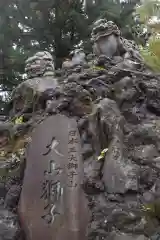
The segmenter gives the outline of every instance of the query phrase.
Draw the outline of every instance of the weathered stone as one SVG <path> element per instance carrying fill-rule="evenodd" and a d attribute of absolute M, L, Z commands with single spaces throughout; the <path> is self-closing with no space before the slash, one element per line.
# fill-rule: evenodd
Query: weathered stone
<path fill-rule="evenodd" d="M 51 77 L 47 76 L 43 78 L 39 78 L 29 79 L 24 82 L 17 87 L 13 93 L 13 99 L 15 94 L 21 93 L 24 97 L 25 95 L 22 94 L 33 93 L 32 92 L 32 91 L 38 93 L 36 94 L 40 94 L 48 89 L 52 89 L 51 88 L 55 89 L 57 85 L 57 82 Z M 30 97 L 32 97 L 31 95 Z M 33 95 L 34 97 L 34 94 Z"/>
<path fill-rule="evenodd" d="M 107 193 L 124 193 L 129 190 L 137 191 L 138 189 L 137 168 L 129 160 L 124 158 L 123 153 L 124 138 L 123 133 L 123 128 L 124 120 L 120 113 L 115 101 L 106 98 L 101 101 L 97 106 L 97 110 L 99 113 L 100 118 L 99 125 L 100 123 L 102 128 L 101 131 L 101 135 L 100 142 L 105 144 L 103 148 L 108 148 L 106 155 L 104 164 L 103 169 L 103 179 L 106 189 Z M 95 132 L 94 128 L 91 132 Z"/>
<path fill-rule="evenodd" d="M 134 59 L 139 62 L 142 62 L 142 58 L 136 45 L 133 41 L 130 41 L 120 36 L 121 35 L 120 31 L 118 27 L 115 23 L 111 21 L 107 21 L 106 19 L 98 19 L 93 25 L 93 27 L 91 35 L 91 39 L 94 43 L 93 48 L 94 53 L 98 56 L 102 54 L 106 55 L 107 57 L 111 58 L 114 56 L 123 56 L 124 59 Z M 129 65 L 131 64 L 133 67 L 132 61 L 128 60 L 130 61 Z"/>
<path fill-rule="evenodd" d="M 72 56 L 72 60 L 73 66 L 79 65 L 83 64 L 82 65 L 86 63 L 85 58 L 85 54 L 83 50 L 84 49 L 78 48 L 80 49 L 76 49 L 69 54 Z"/>
<path fill-rule="evenodd" d="M 29 78 L 33 78 L 37 76 L 42 76 L 48 72 L 47 66 L 48 67 L 49 67 L 53 77 L 54 68 L 54 64 L 52 55 L 48 52 L 44 51 L 45 52 L 37 52 L 34 56 L 27 59 L 26 61 L 26 65 L 25 70 Z"/>
<path fill-rule="evenodd" d="M 18 224 L 18 219 L 17 215 L 14 214 L 5 209 L 1 206 L 0 209 L 0 239 L 3 240 L 9 240 L 18 239 L 18 238 L 20 234 L 20 228 Z"/>
<path fill-rule="evenodd" d="M 129 101 L 130 105 L 129 103 L 126 108 L 128 109 L 131 105 L 131 109 L 133 106 L 133 102 L 137 100 L 138 97 L 139 99 L 140 94 L 137 90 L 133 79 L 127 76 L 126 76 L 119 81 L 114 84 L 114 97 L 116 101 L 121 108 L 122 112 L 124 108 L 123 103 L 127 101 L 127 104 Z"/>
<path fill-rule="evenodd" d="M 160 157 L 155 158 L 153 159 L 153 163 L 152 163 L 156 168 L 160 169 Z"/>
<path fill-rule="evenodd" d="M 71 60 L 69 59 L 65 59 L 65 60 L 62 65 L 62 69 L 65 70 L 71 69 L 73 66 L 73 64 Z"/>
<path fill-rule="evenodd" d="M 69 57 L 70 55 L 71 60 L 69 59 L 65 59 L 65 60 L 62 65 L 62 69 L 65 70 L 67 70 L 69 72 L 71 69 L 71 72 L 81 72 L 81 67 L 79 66 L 85 66 L 85 64 L 88 68 L 85 58 L 86 57 L 84 52 L 83 49 L 79 48 L 76 49 L 71 52 L 70 51 Z"/>
<path fill-rule="evenodd" d="M 107 238 L 107 240 L 150 240 L 143 235 L 138 236 L 136 235 L 131 235 L 123 233 L 119 234 L 120 233 L 115 233 L 111 234 L 110 238 Z"/>
<path fill-rule="evenodd" d="M 140 162 L 146 164 L 144 163 L 148 164 L 146 163 L 151 163 L 155 160 L 153 159 L 159 156 L 159 154 L 156 148 L 153 144 L 149 145 L 142 145 L 138 147 L 135 148 L 135 151 L 133 151 L 133 160 L 137 162 L 140 161 Z"/>
<path fill-rule="evenodd" d="M 38 52 L 32 57 L 26 60 L 26 66 L 25 70 L 28 76 L 28 79 L 20 84 L 13 90 L 12 95 L 12 99 L 11 103 L 12 107 L 12 115 L 14 115 L 20 112 L 26 112 L 30 111 L 31 112 L 43 107 L 39 105 L 39 99 L 43 92 L 47 90 L 48 89 L 55 89 L 58 85 L 57 80 L 54 76 L 54 65 L 53 58 L 50 53 L 46 52 Z"/>
<path fill-rule="evenodd" d="M 11 186 L 11 187 L 7 193 L 5 197 L 4 205 L 7 209 L 11 210 L 17 207 L 21 191 L 21 186 L 17 185 L 15 185 Z"/>
<path fill-rule="evenodd" d="M 155 169 L 148 166 L 143 166 L 145 167 L 141 167 L 138 174 L 139 181 L 141 188 L 143 185 L 143 189 L 151 189 L 159 176 L 158 170 L 157 172 Z"/>
<path fill-rule="evenodd" d="M 2 148 L 5 147 L 8 143 L 9 145 L 9 140 L 12 138 L 13 134 L 13 125 L 12 123 L 0 122 L 0 149 L 4 149 Z"/>
<path fill-rule="evenodd" d="M 68 83 L 64 84 L 62 90 L 61 88 L 60 100 L 59 104 L 57 107 L 57 111 L 65 113 L 66 115 L 82 117 L 87 114 L 90 114 L 92 111 L 93 106 L 92 101 L 92 96 L 90 92 L 82 86 L 79 84 L 72 82 L 73 83 Z"/>
<path fill-rule="evenodd" d="M 7 120 L 7 116 L 0 115 L 0 123 L 2 120 L 2 122 L 6 120 Z"/>
<path fill-rule="evenodd" d="M 84 161 L 84 176 L 80 174 L 74 180 L 78 182 L 83 179 L 83 189 L 89 201 L 89 207 L 92 213 L 88 227 L 88 240 L 102 239 L 109 240 L 123 239 L 128 240 L 149 240 L 151 236 L 158 238 L 155 234 L 159 232 L 160 214 L 159 208 L 160 186 L 159 180 L 160 176 L 160 123 L 159 119 L 160 113 L 160 79 L 145 68 L 137 47 L 134 43 L 123 38 L 117 26 L 112 22 L 100 19 L 93 25 L 92 38 L 94 45 L 94 50 L 98 57 L 88 56 L 89 63 L 85 65 L 82 60 L 85 54 L 76 52 L 74 57 L 63 64 L 64 69 L 57 72 L 59 88 L 49 85 L 41 84 L 41 79 L 45 80 L 49 78 L 54 80 L 53 57 L 45 52 L 38 53 L 26 62 L 26 72 L 35 85 L 36 98 L 31 98 L 27 108 L 23 108 L 25 101 L 25 89 L 21 88 L 22 92 L 21 97 L 15 100 L 16 112 L 21 113 L 21 110 L 31 116 L 31 120 L 40 118 L 38 122 L 50 115 L 59 113 L 69 116 L 74 116 L 78 124 L 82 147 L 80 154 Z M 68 163 L 65 156 L 65 164 L 61 165 L 62 175 L 56 175 L 56 169 L 51 179 L 57 180 L 62 176 L 63 194 L 56 209 L 54 209 L 55 201 L 51 213 L 57 211 L 60 215 L 56 215 L 52 225 L 47 226 L 43 221 L 39 221 L 45 203 L 33 195 L 38 193 L 40 198 L 40 188 L 36 189 L 35 185 L 39 187 L 43 174 L 43 167 L 51 160 L 44 156 L 46 162 L 42 164 L 41 154 L 45 146 L 43 141 L 50 140 L 54 131 L 64 132 L 63 139 L 57 147 L 57 150 L 64 143 L 62 153 L 66 151 L 65 139 L 68 123 L 64 127 L 58 122 L 48 119 L 36 130 L 32 145 L 29 150 L 22 194 L 19 210 L 23 210 L 23 197 L 25 205 L 31 210 L 26 209 L 25 212 L 20 212 L 22 226 L 25 230 L 26 236 L 29 237 L 29 231 L 34 233 L 33 238 L 52 238 L 53 234 L 55 239 L 84 239 L 83 235 L 76 232 L 73 238 L 73 231 L 65 231 L 76 227 L 83 226 L 81 233 L 86 232 L 87 223 L 85 211 L 81 205 L 85 203 L 83 192 L 77 188 L 73 190 L 66 187 L 70 182 L 67 175 L 72 173 L 65 167 L 77 166 L 76 163 Z M 6 182 L 6 189 L 5 206 L 14 210 L 18 195 L 17 186 L 21 185 L 15 181 Z M 76 216 L 82 216 L 84 225 L 75 220 Z M 98 158 L 105 148 L 107 153 L 102 160 Z M 33 96 L 34 87 L 29 86 L 28 95 Z M 154 210 L 152 214 L 146 210 L 148 205 Z M 61 159 L 56 157 L 54 162 L 60 165 Z M 18 129 L 15 136 L 19 136 L 19 131 L 23 136 L 23 130 Z M 45 220 L 49 221 L 53 220 L 52 216 L 48 216 Z M 33 223 L 34 229 L 26 226 Z M 54 152 L 47 155 L 54 158 Z M 74 147 L 79 147 L 79 142 Z M 30 177 L 37 173 L 36 177 Z M 35 127 L 37 122 L 32 123 Z M 54 194 L 57 190 L 53 188 Z M 32 162 L 32 167 L 28 168 Z M 23 120 L 28 121 L 27 117 Z M 31 188 L 33 184 L 35 189 Z"/>
<path fill-rule="evenodd" d="M 160 238 L 160 234 L 158 233 L 154 234 L 152 237 L 151 235 L 151 240 L 158 240 Z"/>
<path fill-rule="evenodd" d="M 5 188 L 7 192 L 9 191 L 11 187 L 17 185 L 15 186 L 19 185 L 19 187 L 21 183 L 21 179 L 19 177 L 15 176 L 9 177 L 11 176 L 7 177 L 5 185 Z"/>
<path fill-rule="evenodd" d="M 120 154 L 119 157 L 119 159 L 114 159 L 114 156 L 110 155 L 111 153 L 109 152 L 106 156 L 106 160 L 104 172 L 104 178 L 106 189 L 107 192 L 112 193 L 124 193 L 128 191 L 129 190 L 138 191 L 138 184 L 137 171 L 135 167 L 130 163 L 125 162 L 121 156 Z M 112 147 L 115 146 L 114 148 L 115 153 L 118 157 L 118 150 L 119 152 L 118 146 L 116 140 L 112 142 Z"/>
<path fill-rule="evenodd" d="M 32 240 L 37 239 L 53 239 L 61 240 L 65 238 L 78 240 L 79 239 L 86 239 L 87 231 L 88 216 L 87 203 L 82 189 L 83 177 L 83 167 L 82 163 L 81 150 L 76 121 L 60 115 L 56 115 L 47 119 L 35 130 L 30 147 L 27 153 L 27 162 L 20 201 L 19 210 L 20 220 L 26 234 L 26 239 Z"/>

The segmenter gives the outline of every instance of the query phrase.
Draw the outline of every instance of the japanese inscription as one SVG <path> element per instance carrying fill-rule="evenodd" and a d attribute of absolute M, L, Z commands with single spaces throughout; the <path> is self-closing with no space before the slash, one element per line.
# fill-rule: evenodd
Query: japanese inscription
<path fill-rule="evenodd" d="M 43 152 L 43 156 L 45 156 L 49 154 L 52 150 L 56 152 L 55 153 L 59 155 L 59 156 L 63 156 L 63 154 L 59 153 L 57 149 L 56 148 L 59 144 L 59 142 L 54 138 L 56 137 L 52 137 L 51 142 L 45 147 L 48 149 L 44 154 Z"/>
<path fill-rule="evenodd" d="M 39 124 L 33 133 L 32 138 L 32 142 L 28 148 L 26 166 L 22 189 L 19 206 L 18 210 L 21 224 L 26 236 L 26 240 L 46 240 L 81 239 L 85 239 L 85 235 L 87 224 L 88 214 L 86 210 L 87 205 L 81 185 L 83 166 L 80 141 L 80 137 L 78 132 L 77 123 L 74 119 L 71 119 L 61 115 L 55 115 L 45 119 L 43 123 Z"/>
<path fill-rule="evenodd" d="M 68 229 L 68 234 L 66 238 L 67 239 L 87 239 L 86 236 L 86 231 L 88 219 L 87 205 L 87 201 L 85 197 L 84 192 L 82 188 L 83 178 L 84 173 L 83 166 L 81 146 L 80 137 L 76 121 L 72 120 L 69 124 L 68 131 L 68 157 L 65 166 L 65 174 L 66 184 L 64 189 L 65 203 L 64 209 L 65 209 L 66 228 Z"/>
<path fill-rule="evenodd" d="M 77 168 L 78 170 L 78 162 L 77 155 L 76 144 L 78 143 L 77 130 L 73 129 L 72 128 L 69 132 L 68 147 L 68 162 L 67 166 L 68 172 L 67 170 L 68 182 L 68 187 L 74 188 L 72 187 L 77 187 L 78 178 L 77 177 L 78 173 Z"/>
<path fill-rule="evenodd" d="M 66 116 L 59 115 L 49 117 L 37 126 L 32 135 L 32 142 L 29 146 L 27 153 L 27 157 L 26 166 L 19 206 L 19 212 L 20 220 L 26 236 L 26 240 L 41 240 L 45 239 L 50 240 L 54 239 L 60 240 L 59 236 L 61 233 L 61 228 L 64 223 L 64 184 L 63 175 L 64 163 L 68 156 L 68 129 L 67 127 L 70 121 Z"/>
<path fill-rule="evenodd" d="M 53 223 L 56 216 L 59 215 L 60 215 L 60 213 L 57 209 L 57 204 L 61 197 L 63 193 L 63 189 L 61 188 L 61 184 L 58 178 L 59 176 L 62 172 L 61 168 L 56 166 L 57 165 L 55 161 L 54 160 L 50 160 L 49 163 L 48 170 L 45 170 L 44 173 L 44 181 L 43 179 L 41 190 L 42 188 L 42 193 L 40 197 L 40 198 L 44 200 L 44 213 L 41 217 L 45 222 L 47 224 L 51 224 Z M 43 156 L 47 156 L 51 151 L 55 151 L 55 153 L 61 156 L 63 156 L 63 154 L 59 153 L 55 148 L 59 143 L 56 139 L 55 137 L 52 137 L 51 143 L 46 146 L 47 150 L 48 148 L 47 152 L 43 153 Z"/>

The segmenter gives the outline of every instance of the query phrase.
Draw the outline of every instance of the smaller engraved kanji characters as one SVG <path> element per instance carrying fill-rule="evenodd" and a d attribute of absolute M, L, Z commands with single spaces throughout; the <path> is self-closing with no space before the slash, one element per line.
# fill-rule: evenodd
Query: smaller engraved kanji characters
<path fill-rule="evenodd" d="M 73 138 L 69 139 L 68 145 L 69 144 L 73 144 L 78 143 L 78 139 L 76 138 Z"/>
<path fill-rule="evenodd" d="M 68 176 L 70 176 L 72 178 L 77 175 L 78 175 L 75 171 L 71 171 Z"/>
<path fill-rule="evenodd" d="M 73 169 L 71 168 L 77 169 L 78 168 L 78 164 L 76 163 L 68 163 L 67 168 L 69 169 Z"/>
<path fill-rule="evenodd" d="M 75 155 L 71 154 L 71 156 L 70 154 L 68 158 L 69 162 L 73 162 L 71 161 L 76 162 L 77 162 L 77 159 Z"/>
<path fill-rule="evenodd" d="M 69 136 L 73 136 L 72 137 L 76 136 L 76 130 L 72 130 L 69 132 Z"/>
<path fill-rule="evenodd" d="M 73 183 L 73 179 L 72 181 L 71 179 L 68 185 L 68 187 L 77 187 L 77 183 Z"/>
<path fill-rule="evenodd" d="M 69 147 L 69 153 L 76 153 L 77 152 L 75 147 L 71 147 L 70 149 Z"/>
<path fill-rule="evenodd" d="M 69 172 L 68 176 L 69 178 L 68 177 L 69 181 L 68 187 L 76 187 L 77 186 L 77 182 L 76 184 L 74 177 L 78 175 L 76 172 L 73 171 Z"/>

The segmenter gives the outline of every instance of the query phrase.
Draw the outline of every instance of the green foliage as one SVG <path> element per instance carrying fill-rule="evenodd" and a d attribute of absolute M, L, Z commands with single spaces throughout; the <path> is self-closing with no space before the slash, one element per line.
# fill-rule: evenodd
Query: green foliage
<path fill-rule="evenodd" d="M 146 213 L 146 215 L 152 218 L 152 217 L 160 219 L 160 201 L 157 200 L 151 203 L 146 204 L 142 206 L 142 210 Z"/>
<path fill-rule="evenodd" d="M 59 68 L 63 59 L 68 56 L 69 52 L 83 39 L 83 46 L 88 52 L 92 50 L 89 39 L 90 35 L 91 27 L 94 21 L 101 17 L 105 17 L 109 20 L 115 21 L 122 30 L 122 34 L 126 37 L 132 39 L 137 37 L 137 29 L 134 18 L 132 14 L 135 6 L 140 0 L 129 0 L 122 2 L 119 0 L 70 0 L 66 1 L 62 0 L 1 0 L 0 3 L 0 85 L 3 90 L 11 91 L 22 79 L 22 75 L 24 72 L 24 61 L 29 56 L 40 50 L 47 50 L 56 56 L 56 67 Z"/>
<path fill-rule="evenodd" d="M 147 25 L 153 26 L 151 25 L 153 24 L 149 25 L 151 24 L 149 23 L 152 17 L 156 16 L 156 17 L 160 18 L 160 1 L 158 0 L 144 0 L 142 4 L 143 5 L 138 6 L 137 9 L 137 14 L 139 14 L 140 18 L 140 20 L 146 24 Z"/>
<path fill-rule="evenodd" d="M 141 53 L 146 63 L 149 67 L 151 67 L 152 70 L 156 72 L 160 72 L 160 50 L 159 52 L 160 46 L 160 39 L 155 37 L 156 36 L 152 37 L 151 37 L 148 42 L 148 46 L 145 47 L 141 49 Z"/>
<path fill-rule="evenodd" d="M 108 150 L 108 148 L 104 149 L 103 149 L 98 157 L 97 161 L 98 159 L 98 161 L 103 160 L 104 160 L 105 157 Z"/>
<path fill-rule="evenodd" d="M 137 32 L 136 27 L 137 29 L 137 23 L 135 23 L 135 19 L 133 14 L 135 10 L 135 6 L 141 1 L 139 0 L 128 0 L 124 1 L 118 0 L 102 0 L 98 1 L 98 0 L 93 3 L 95 1 L 90 0 L 86 0 L 86 10 L 87 14 L 89 17 L 90 24 L 92 24 L 95 19 L 102 17 L 115 22 L 121 30 L 122 31 L 122 35 L 127 38 L 132 39 L 138 40 L 138 38 L 136 38 Z"/>
<path fill-rule="evenodd" d="M 139 16 L 141 21 L 145 24 L 146 28 L 150 29 L 150 30 L 152 34 L 147 43 L 146 47 L 145 47 L 141 49 L 141 53 L 146 63 L 152 70 L 156 72 L 160 72 L 160 34 L 159 36 L 160 30 L 160 21 L 159 23 L 160 15 L 160 1 L 158 0 L 145 0 L 142 5 L 140 5 L 137 9 L 137 13 Z M 155 21 L 154 22 L 153 17 L 157 17 L 157 20 Z"/>

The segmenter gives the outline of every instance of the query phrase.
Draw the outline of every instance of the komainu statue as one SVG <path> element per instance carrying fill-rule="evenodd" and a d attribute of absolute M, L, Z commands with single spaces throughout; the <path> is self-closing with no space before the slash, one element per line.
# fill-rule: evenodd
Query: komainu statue
<path fill-rule="evenodd" d="M 20 220 L 22 229 L 25 229 L 23 218 L 27 224 L 27 213 L 39 220 L 27 225 L 29 227 L 37 227 L 41 217 L 55 228 L 48 231 L 37 231 L 40 237 L 29 238 L 31 231 L 26 233 L 26 240 L 44 239 L 99 240 L 158 240 L 160 236 L 160 122 L 160 81 L 159 76 L 154 74 L 144 63 L 134 42 L 127 40 L 122 37 L 117 25 L 104 19 L 100 19 L 93 24 L 92 37 L 94 53 L 87 55 L 88 67 L 85 66 L 85 58 L 82 51 L 77 51 L 65 61 L 58 75 L 55 79 L 53 59 L 48 52 L 39 52 L 26 61 L 26 72 L 29 79 L 22 83 L 13 91 L 12 96 L 13 114 L 19 120 L 1 127 L 0 150 L 11 152 L 11 157 L 18 156 L 23 164 L 22 170 L 16 179 L 11 176 L 5 183 L 6 194 L 4 198 L 5 208 L 9 209 L 9 213 L 17 208 L 20 195 L 23 203 L 23 194 L 26 186 L 29 186 L 24 200 L 32 204 L 26 210 Z M 42 180 L 42 190 L 46 190 L 43 183 L 52 180 L 54 184 L 46 202 L 44 191 L 40 193 L 41 187 Z M 20 125 L 19 122 L 22 114 L 31 112 L 31 118 Z M 71 237 L 61 233 L 65 232 L 62 225 L 77 233 Z M 41 203 L 41 209 L 46 211 L 47 205 L 47 214 L 37 217 L 41 212 L 36 210 Z M 71 192 L 67 185 L 69 181 L 74 183 L 75 190 Z M 84 214 L 84 200 L 80 200 L 83 194 L 86 200 L 86 207 L 89 211 Z M 39 192 L 37 196 L 42 200 L 34 201 L 35 187 Z M 12 143 L 11 139 L 17 143 L 13 147 L 9 148 Z M 51 197 L 52 208 L 47 204 Z M 73 120 L 76 128 L 71 129 Z M 33 140 L 31 133 L 37 134 Z M 63 214 L 61 206 L 66 206 Z M 5 220 L 3 216 L 0 228 Z M 58 161 L 64 158 L 65 163 Z M 67 124 L 61 120 L 67 119 Z M 56 238 L 57 230 L 60 235 Z M 82 174 L 77 174 L 80 169 Z M 33 209 L 39 214 L 34 214 Z M 75 185 L 74 179 L 78 179 Z M 32 189 L 33 195 L 29 194 Z M 0 157 L 4 159 L 4 154 Z"/>
<path fill-rule="evenodd" d="M 138 47 L 136 45 L 133 41 L 130 41 L 121 37 L 121 33 L 118 27 L 115 23 L 111 21 L 107 21 L 106 19 L 99 19 L 94 23 L 91 35 L 91 40 L 94 42 L 93 49 L 94 52 L 97 56 L 104 55 L 110 58 L 114 56 L 122 56 L 125 58 L 132 58 L 132 59 L 137 61 L 141 61 L 142 59 L 138 51 Z"/>
<path fill-rule="evenodd" d="M 50 53 L 49 53 L 45 51 L 44 52 L 40 52 L 36 53 L 33 57 L 31 57 L 26 60 L 26 64 L 25 71 L 27 75 L 28 79 L 20 84 L 13 90 L 12 95 L 12 108 L 13 110 L 12 115 L 29 111 L 33 112 L 34 111 L 40 108 L 39 103 L 39 99 L 43 92 L 44 92 L 49 89 L 50 89 L 54 90 L 58 84 L 56 79 L 54 76 L 54 69 L 55 71 L 54 65 L 53 58 Z"/>

